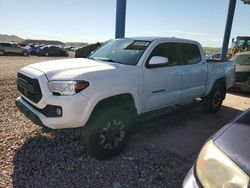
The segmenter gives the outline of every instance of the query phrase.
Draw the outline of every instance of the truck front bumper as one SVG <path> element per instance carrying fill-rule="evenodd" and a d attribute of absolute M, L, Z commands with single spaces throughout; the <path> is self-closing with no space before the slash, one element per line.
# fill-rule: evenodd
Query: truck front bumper
<path fill-rule="evenodd" d="M 48 97 L 46 101 L 48 102 L 47 105 L 53 105 L 61 107 L 62 111 L 62 116 L 58 117 L 50 117 L 46 116 L 46 114 L 42 112 L 42 109 L 39 109 L 21 97 L 16 98 L 16 105 L 19 110 L 29 119 L 34 123 L 40 126 L 55 129 L 75 128 L 84 126 L 87 120 L 85 119 L 84 112 L 85 112 L 88 101 L 84 96 L 80 95 L 76 96 L 77 95 L 74 96 L 65 98 L 62 96 L 54 96 Z"/>
<path fill-rule="evenodd" d="M 29 119 L 34 123 L 42 127 L 44 127 L 44 125 L 39 117 L 33 110 L 26 106 L 24 102 L 26 102 L 20 97 L 18 98 L 17 98 L 15 103 L 18 109 Z"/>

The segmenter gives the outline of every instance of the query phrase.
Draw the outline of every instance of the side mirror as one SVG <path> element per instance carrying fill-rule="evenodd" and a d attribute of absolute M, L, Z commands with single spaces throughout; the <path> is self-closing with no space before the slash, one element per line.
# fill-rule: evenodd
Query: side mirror
<path fill-rule="evenodd" d="M 167 57 L 159 56 L 153 56 L 150 60 L 148 64 L 148 68 L 158 67 L 162 67 L 167 65 L 169 62 L 168 58 Z"/>

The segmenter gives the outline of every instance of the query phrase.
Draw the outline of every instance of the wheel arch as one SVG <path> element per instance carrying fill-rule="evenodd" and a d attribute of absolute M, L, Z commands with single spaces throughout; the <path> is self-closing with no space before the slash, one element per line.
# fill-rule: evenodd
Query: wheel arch
<path fill-rule="evenodd" d="M 225 89 L 226 91 L 226 84 L 227 80 L 226 82 L 226 77 L 222 76 L 223 77 L 220 77 L 214 80 L 215 81 L 211 84 L 210 85 L 206 93 L 206 95 L 208 95 L 214 87 L 217 83 L 218 84 L 222 86 L 224 90 Z M 225 96 L 224 97 L 225 99 Z"/>
<path fill-rule="evenodd" d="M 22 54 L 27 53 L 29 55 L 30 54 L 28 50 L 23 50 Z"/>
<path fill-rule="evenodd" d="M 93 111 L 97 108 L 104 106 L 111 105 L 121 105 L 122 107 L 133 108 L 137 112 L 136 108 L 137 110 L 134 99 L 132 95 L 128 93 L 122 93 L 124 94 L 119 94 L 112 96 L 110 96 L 99 101 L 95 106 L 93 110 Z"/>
<path fill-rule="evenodd" d="M 84 115 L 84 121 L 83 119 L 84 124 L 86 124 L 90 118 L 91 116 L 98 108 L 107 106 L 108 105 L 113 105 L 122 104 L 120 105 L 128 109 L 129 111 L 133 112 L 135 118 L 140 112 L 140 109 L 138 100 L 133 94 L 129 93 L 118 93 L 111 96 L 107 96 L 96 100 L 89 103 L 91 104 L 85 112 Z"/>

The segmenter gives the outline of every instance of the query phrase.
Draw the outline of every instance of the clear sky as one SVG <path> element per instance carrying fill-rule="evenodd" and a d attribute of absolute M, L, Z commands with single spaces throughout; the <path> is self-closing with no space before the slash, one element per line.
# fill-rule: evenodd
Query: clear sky
<path fill-rule="evenodd" d="M 116 0 L 22 0 L 0 0 L 0 34 L 12 34 L 17 35 L 23 38 L 60 40 L 65 42 L 68 41 L 89 42 L 104 41 L 114 37 L 115 33 L 115 22 Z M 205 46 L 220 47 L 222 43 L 225 25 L 229 0 L 134 0 L 127 0 L 126 37 L 137 36 L 172 36 L 197 40 Z M 244 5 L 241 0 L 237 0 L 236 9 L 231 38 L 240 35 L 250 35 L 250 5 Z"/>

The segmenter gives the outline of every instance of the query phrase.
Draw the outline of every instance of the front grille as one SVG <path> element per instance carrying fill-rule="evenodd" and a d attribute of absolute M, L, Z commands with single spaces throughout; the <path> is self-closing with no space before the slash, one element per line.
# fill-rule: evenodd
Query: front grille
<path fill-rule="evenodd" d="M 35 78 L 31 78 L 21 73 L 18 73 L 17 78 L 17 88 L 20 93 L 21 93 L 30 100 L 36 103 L 37 103 L 41 100 L 42 96 L 42 94 L 38 80 Z"/>
<path fill-rule="evenodd" d="M 236 72 L 235 79 L 236 82 L 243 82 L 247 81 L 250 76 L 250 72 Z"/>

